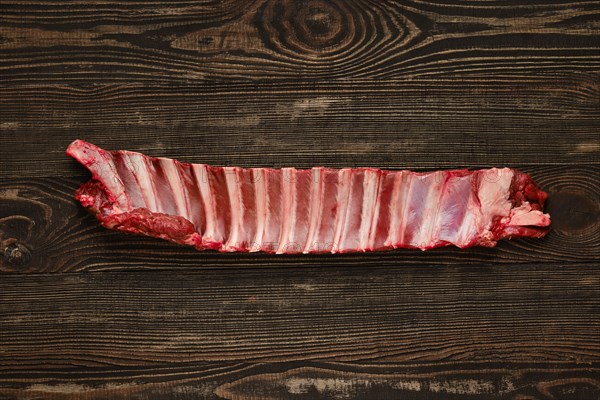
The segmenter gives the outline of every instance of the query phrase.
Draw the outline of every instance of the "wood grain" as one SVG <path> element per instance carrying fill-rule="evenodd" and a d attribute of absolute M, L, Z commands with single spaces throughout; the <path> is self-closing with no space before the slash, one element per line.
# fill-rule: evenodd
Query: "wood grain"
<path fill-rule="evenodd" d="M 600 2 L 580 0 L 501 1 L 493 0 L 386 0 L 118 1 L 7 0 L 0 3 L 0 399 L 433 399 L 597 399 L 600 395 L 600 138 Z M 108 149 L 126 149 L 213 165 L 371 167 L 426 170 L 445 168 L 508 166 L 528 171 L 551 196 L 547 205 L 553 221 L 551 233 L 544 239 L 504 241 L 495 249 L 399 251 L 345 255 L 284 256 L 201 252 L 153 239 L 126 235 L 104 229 L 72 199 L 74 189 L 88 178 L 87 171 L 64 155 L 65 146 L 80 137 Z"/>
<path fill-rule="evenodd" d="M 598 70 L 600 63 L 598 51 L 600 4 L 592 1 L 539 1 L 534 5 L 500 2 L 377 1 L 312 0 L 308 1 L 276 0 L 239 2 L 228 0 L 216 3 L 183 1 L 175 3 L 159 1 L 126 3 L 110 1 L 76 2 L 64 7 L 62 2 L 5 1 L 0 19 L 0 46 L 3 61 L 0 66 L 5 81 L 9 83 L 86 82 L 159 82 L 245 79 L 258 80 L 290 79 L 401 78 L 405 79 L 427 76 L 501 76 L 507 74 L 531 75 L 546 71 Z"/>
<path fill-rule="evenodd" d="M 224 254 L 211 251 L 201 252 L 152 238 L 136 237 L 105 229 L 73 199 L 74 190 L 88 178 L 78 170 L 81 179 L 51 179 L 3 180 L 3 190 L 0 195 L 0 253 L 5 253 L 0 262 L 0 271 L 28 273 L 38 272 L 95 271 L 111 269 L 148 268 L 152 269 L 198 267 L 263 267 L 321 265 L 416 265 L 465 263 L 476 265 L 495 263 L 511 264 L 537 262 L 592 262 L 600 259 L 600 167 L 581 168 L 548 166 L 537 166 L 527 169 L 544 189 L 550 193 L 548 209 L 554 221 L 549 235 L 543 239 L 526 239 L 501 242 L 497 248 L 474 248 L 463 250 L 456 248 L 442 248 L 425 252 L 409 250 L 338 255 L 277 255 L 257 253 L 241 254 Z"/>
<path fill-rule="evenodd" d="M 37 367 L 104 366 L 141 366 L 149 364 L 215 361 L 248 362 L 269 362 L 315 360 L 406 363 L 421 361 L 553 361 L 596 362 L 600 355 L 599 278 L 594 264 L 560 265 L 470 266 L 455 262 L 453 266 L 347 267 L 260 270 L 239 268 L 193 271 L 130 271 L 83 274 L 56 274 L 4 275 L 0 284 L 0 323 L 2 327 L 0 365 L 6 370 Z"/>
<path fill-rule="evenodd" d="M 193 162 L 246 166 L 292 166 L 308 168 L 318 165 L 338 167 L 365 166 L 389 168 L 443 168 L 553 164 L 598 164 L 600 159 L 600 96 L 599 73 L 563 75 L 554 74 L 502 80 L 429 80 L 381 82 L 361 81 L 312 85 L 275 84 L 271 85 L 221 84 L 194 86 L 153 86 L 105 85 L 78 87 L 70 86 L 34 86 L 0 87 L 0 107 L 3 111 L 0 177 L 72 176 L 75 164 L 63 153 L 69 143 L 79 137 L 108 149 L 126 149 Z"/>
<path fill-rule="evenodd" d="M 75 373 L 72 369 L 52 369 L 9 372 L 0 384 L 0 399 L 22 396 L 30 398 L 63 399 L 76 397 L 90 399 L 130 399 L 142 397 L 148 399 L 228 399 L 232 400 L 269 399 L 305 399 L 326 398 L 388 399 L 399 398 L 422 399 L 488 399 L 492 396 L 497 399 L 594 399 L 600 394 L 598 375 L 600 368 L 597 363 L 467 363 L 425 363 L 402 365 L 393 364 L 337 363 L 312 362 L 296 363 L 213 363 L 183 363 L 166 367 L 107 367 L 89 368 Z M 38 379 L 41 372 L 46 379 L 41 383 L 31 383 Z"/>

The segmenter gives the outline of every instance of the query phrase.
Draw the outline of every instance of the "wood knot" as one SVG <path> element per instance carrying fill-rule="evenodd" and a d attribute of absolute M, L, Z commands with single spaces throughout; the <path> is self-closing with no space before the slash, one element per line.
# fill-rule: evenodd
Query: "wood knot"
<path fill-rule="evenodd" d="M 588 231 L 598 229 L 600 222 L 600 205 L 593 197 L 581 193 L 565 191 L 550 194 L 547 204 L 546 211 L 551 215 L 552 221 L 552 228 L 567 234 L 584 234 Z"/>
<path fill-rule="evenodd" d="M 315 48 L 321 48 L 334 47 L 341 39 L 342 29 L 348 22 L 340 9 L 336 7 L 334 3 L 326 3 L 318 1 L 311 1 L 299 9 L 292 18 L 293 26 L 299 38 L 304 42 Z"/>
<path fill-rule="evenodd" d="M 294 53 L 298 55 L 314 53 L 334 53 L 347 46 L 352 41 L 353 27 L 351 10 L 345 10 L 342 2 L 333 1 L 327 2 L 320 0 L 298 1 L 279 0 L 267 2 L 263 11 L 262 28 L 269 32 L 265 37 L 275 41 L 274 45 L 281 51 Z"/>
<path fill-rule="evenodd" d="M 9 265 L 15 267 L 19 267 L 24 266 L 31 261 L 31 254 L 28 248 L 23 245 L 19 243 L 11 243 L 5 248 L 4 253 L 4 261 Z"/>
<path fill-rule="evenodd" d="M 403 16 L 396 14 L 398 9 L 384 9 L 385 7 L 376 3 L 356 5 L 342 0 L 309 0 L 305 1 L 283 0 L 272 0 L 265 3 L 258 14 L 258 28 L 261 32 L 261 37 L 269 43 L 265 43 L 280 54 L 295 58 L 317 57 L 321 59 L 344 59 L 354 54 L 376 52 L 387 42 L 403 42 L 407 36 L 407 24 Z M 373 15 L 381 15 L 383 23 L 375 25 Z"/>

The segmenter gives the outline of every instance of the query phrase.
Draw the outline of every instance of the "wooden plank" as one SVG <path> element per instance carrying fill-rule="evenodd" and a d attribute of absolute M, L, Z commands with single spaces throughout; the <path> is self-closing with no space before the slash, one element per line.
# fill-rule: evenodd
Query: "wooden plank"
<path fill-rule="evenodd" d="M 558 263 L 597 261 L 600 257 L 600 167 L 531 166 L 526 169 L 550 195 L 547 209 L 553 218 L 552 230 L 546 238 L 503 241 L 495 248 L 473 248 L 462 250 L 455 248 L 442 248 L 424 252 L 409 250 L 332 255 L 277 255 L 257 253 L 242 254 L 236 253 L 199 252 L 191 248 L 176 245 L 157 239 L 133 236 L 105 229 L 73 199 L 74 190 L 87 179 L 82 170 L 77 171 L 78 179 L 10 179 L 0 181 L 0 249 L 5 255 L 0 260 L 0 271 L 25 273 L 109 270 L 139 268 L 179 268 L 238 267 L 334 265 L 386 265 L 390 266 L 439 264 L 452 265 L 458 263 L 477 265 L 543 262 Z"/>
<path fill-rule="evenodd" d="M 444 168 L 549 164 L 598 164 L 600 159 L 600 87 L 594 75 L 573 74 L 566 76 L 544 75 L 511 80 L 435 80 L 334 83 L 312 85 L 284 84 L 262 85 L 240 84 L 188 86 L 149 86 L 107 85 L 78 87 L 68 86 L 0 86 L 1 131 L 2 136 L 0 177 L 69 176 L 74 173 L 72 161 L 64 155 L 65 148 L 73 139 L 82 138 L 108 149 L 126 149 L 193 162 L 201 162 L 218 165 L 311 167 L 317 165 L 344 167 L 363 166 L 394 168 Z"/>
<path fill-rule="evenodd" d="M 0 23 L 0 398 L 233 399 L 396 398 L 564 399 L 600 397 L 600 299 L 598 269 L 600 254 L 600 24 L 600 2 L 551 0 L 525 4 L 515 1 L 303 1 L 277 0 L 200 2 L 191 0 L 146 2 L 22 0 L 1 2 Z M 109 149 L 127 149 L 194 162 L 247 166 L 366 166 L 419 169 L 509 166 L 529 171 L 550 196 L 548 207 L 553 219 L 552 231 L 545 239 L 502 242 L 497 248 L 447 249 L 339 255 L 284 256 L 201 252 L 149 238 L 135 237 L 105 230 L 72 199 L 74 189 L 88 177 L 83 169 L 63 154 L 67 144 L 78 136 Z"/>
<path fill-rule="evenodd" d="M 472 266 L 457 263 L 452 266 L 344 267 L 260 270 L 232 269 L 185 271 L 143 271 L 61 274 L 3 275 L 0 284 L 0 350 L 0 366 L 5 371 L 36 369 L 111 366 L 140 366 L 158 364 L 208 362 L 284 362 L 310 360 L 401 363 L 420 362 L 510 361 L 515 362 L 548 361 L 597 362 L 600 356 L 600 290 L 596 264 L 565 265 L 547 264 Z"/>
<path fill-rule="evenodd" d="M 229 399 L 233 400 L 280 399 L 391 399 L 399 398 L 422 399 L 442 398 L 447 399 L 567 399 L 591 399 L 600 397 L 600 365 L 596 363 L 519 363 L 497 362 L 480 363 L 458 362 L 454 363 L 384 364 L 310 362 L 272 363 L 220 363 L 214 362 L 132 367 L 109 367 L 9 371 L 0 382 L 0 398 L 42 398 L 51 400 L 76 398 L 97 399 L 105 398 L 118 399 L 142 398 L 151 400 L 174 399 Z"/>
<path fill-rule="evenodd" d="M 533 4 L 480 1 L 465 2 L 411 1 L 344 2 L 334 1 L 293 2 L 288 0 L 241 2 L 234 0 L 215 2 L 176 1 L 128 2 L 103 1 L 87 2 L 39 2 L 30 1 L 3 1 L 0 17 L 0 49 L 2 56 L 1 70 L 5 83 L 174 82 L 206 81 L 216 79 L 287 80 L 300 78 L 322 80 L 366 77 L 407 79 L 426 76 L 502 76 L 506 74 L 534 75 L 546 71 L 598 70 L 600 58 L 597 50 L 600 29 L 597 22 L 600 5 L 594 1 L 539 1 Z"/>

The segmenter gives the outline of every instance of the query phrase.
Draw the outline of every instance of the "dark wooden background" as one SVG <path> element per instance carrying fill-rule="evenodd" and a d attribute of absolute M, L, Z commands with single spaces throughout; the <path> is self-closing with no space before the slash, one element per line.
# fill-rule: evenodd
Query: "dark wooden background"
<path fill-rule="evenodd" d="M 199 1 L 1 1 L 0 11 L 0 399 L 324 399 L 335 398 L 382 399 L 410 398 L 597 399 L 600 395 L 600 7 L 599 1 L 412 1 L 323 0 Z M 550 195 L 553 229 L 545 239 L 504 241 L 497 248 L 447 249 L 339 255 L 286 256 L 198 252 L 154 239 L 129 236 L 105 230 L 72 199 L 73 192 L 89 175 L 63 152 L 68 144 L 78 137 L 109 149 L 127 149 L 193 162 L 247 166 L 367 166 L 418 169 L 508 166 L 528 171 Z"/>

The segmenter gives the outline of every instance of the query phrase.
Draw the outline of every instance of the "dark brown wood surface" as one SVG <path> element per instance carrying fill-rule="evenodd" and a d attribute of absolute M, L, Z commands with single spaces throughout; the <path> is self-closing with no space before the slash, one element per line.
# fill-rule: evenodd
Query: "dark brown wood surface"
<path fill-rule="evenodd" d="M 376 1 L 300 0 L 135 2 L 2 0 L 0 8 L 0 399 L 447 399 L 596 399 L 600 397 L 600 2 L 594 1 Z M 504 241 L 495 248 L 445 249 L 336 255 L 223 254 L 197 251 L 154 239 L 129 236 L 105 230 L 73 200 L 73 191 L 89 177 L 84 169 L 63 154 L 67 145 L 78 137 L 110 149 L 126 149 L 193 162 L 247 166 L 366 166 L 417 169 L 510 166 L 529 172 L 549 195 L 552 230 L 544 239 Z"/>

